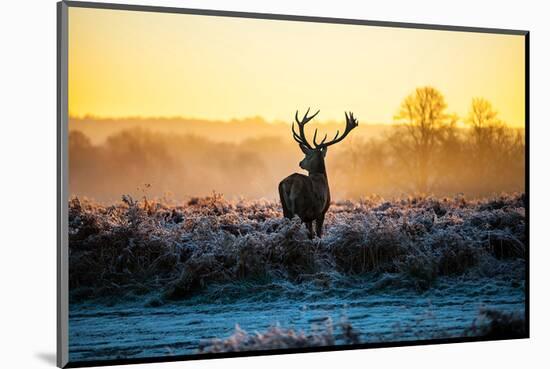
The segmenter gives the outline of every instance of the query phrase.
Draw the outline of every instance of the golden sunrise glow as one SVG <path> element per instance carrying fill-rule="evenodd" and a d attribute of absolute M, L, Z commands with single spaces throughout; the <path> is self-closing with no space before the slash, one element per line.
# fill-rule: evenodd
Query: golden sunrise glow
<path fill-rule="evenodd" d="M 267 120 L 291 121 L 295 109 L 309 107 L 321 109 L 320 120 L 343 120 L 343 110 L 353 110 L 363 123 L 391 123 L 401 101 L 417 87 L 428 85 L 435 87 L 445 96 L 450 111 L 466 117 L 473 97 L 485 97 L 499 111 L 500 117 L 510 125 L 523 126 L 525 117 L 525 87 L 524 37 L 520 36 L 314 23 L 79 8 L 69 9 L 69 111 L 72 116 L 92 115 L 106 117 L 144 116 L 148 117 L 175 116 L 224 120 L 262 115 Z"/>

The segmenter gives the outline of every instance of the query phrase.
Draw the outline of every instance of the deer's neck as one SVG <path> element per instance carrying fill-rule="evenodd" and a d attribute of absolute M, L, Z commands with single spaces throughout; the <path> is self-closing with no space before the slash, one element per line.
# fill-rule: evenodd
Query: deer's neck
<path fill-rule="evenodd" d="M 310 177 L 322 175 L 323 176 L 326 178 L 327 176 L 326 168 L 325 165 L 324 160 L 321 160 L 317 163 L 316 163 L 315 167 L 311 169 L 308 173 Z"/>
<path fill-rule="evenodd" d="M 326 191 L 327 195 L 329 193 L 329 189 L 328 178 L 325 166 L 324 161 L 321 161 L 316 167 L 309 171 L 308 175 L 310 179 L 314 182 L 314 186 L 318 186 L 318 190 Z"/>
<path fill-rule="evenodd" d="M 318 167 L 313 170 L 309 172 L 309 177 L 312 183 L 313 187 L 313 191 L 316 197 L 320 200 L 319 204 L 320 208 L 317 210 L 321 211 L 326 212 L 330 204 L 331 199 L 330 195 L 330 191 L 327 174 L 324 162 L 322 162 Z"/>

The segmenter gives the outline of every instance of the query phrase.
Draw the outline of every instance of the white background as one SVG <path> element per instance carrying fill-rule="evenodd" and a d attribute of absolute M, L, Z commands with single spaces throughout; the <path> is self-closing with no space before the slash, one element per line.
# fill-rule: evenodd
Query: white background
<path fill-rule="evenodd" d="M 34 368 L 53 367 L 55 362 L 56 312 L 56 205 L 56 15 L 55 0 L 22 1 L 12 0 L 2 3 L 0 27 L 0 125 L 0 225 L 0 338 L 0 366 L 4 368 Z M 130 367 L 195 368 L 232 368 L 329 367 L 365 368 L 410 367 L 435 368 L 493 367 L 503 368 L 549 367 L 548 351 L 550 347 L 549 246 L 546 238 L 548 226 L 545 210 L 550 209 L 548 196 L 550 167 L 548 107 L 550 103 L 550 42 L 548 12 L 545 1 L 502 1 L 462 0 L 453 2 L 437 0 L 329 1 L 274 0 L 267 2 L 239 0 L 169 1 L 126 1 L 131 3 L 228 10 L 455 25 L 531 30 L 531 189 L 531 340 L 444 345 L 246 358 L 140 365 Z"/>

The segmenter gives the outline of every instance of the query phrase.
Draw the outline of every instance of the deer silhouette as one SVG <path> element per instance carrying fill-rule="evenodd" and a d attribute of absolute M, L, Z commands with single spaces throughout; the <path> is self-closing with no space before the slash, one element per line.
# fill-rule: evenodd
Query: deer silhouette
<path fill-rule="evenodd" d="M 296 215 L 306 224 L 310 239 L 314 238 L 313 227 L 313 221 L 315 221 L 317 237 L 321 238 L 325 215 L 330 206 L 330 192 L 325 162 L 328 147 L 341 141 L 349 134 L 351 130 L 358 126 L 358 121 L 354 118 L 353 113 L 345 113 L 346 119 L 346 125 L 343 135 L 338 130 L 332 140 L 327 142 L 327 135 L 325 135 L 321 142 L 317 144 L 317 128 L 313 137 L 313 146 L 308 143 L 304 130 L 306 124 L 314 118 L 320 111 L 308 117 L 309 107 L 302 119 L 298 119 L 298 111 L 296 111 L 295 118 L 298 128 L 298 134 L 295 130 L 295 123 L 292 124 L 292 133 L 295 140 L 306 157 L 298 165 L 307 171 L 309 175 L 294 173 L 281 181 L 278 186 L 284 217 L 291 219 Z"/>

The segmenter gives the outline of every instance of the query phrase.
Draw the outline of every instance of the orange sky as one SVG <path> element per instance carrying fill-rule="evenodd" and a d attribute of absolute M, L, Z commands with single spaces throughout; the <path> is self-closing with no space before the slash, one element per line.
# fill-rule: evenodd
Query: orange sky
<path fill-rule="evenodd" d="M 72 116 L 93 115 L 107 117 L 146 116 L 174 116 L 226 120 L 260 115 L 269 120 L 291 121 L 295 109 L 310 106 L 321 110 L 320 120 L 342 120 L 344 110 L 352 110 L 365 123 L 391 122 L 403 98 L 419 86 L 431 85 L 439 89 L 447 99 L 449 110 L 463 116 L 467 114 L 472 97 L 482 96 L 491 101 L 503 120 L 514 126 L 523 126 L 525 114 L 525 87 L 524 36 L 312 23 L 79 8 L 71 7 L 69 11 L 69 111 Z"/>

